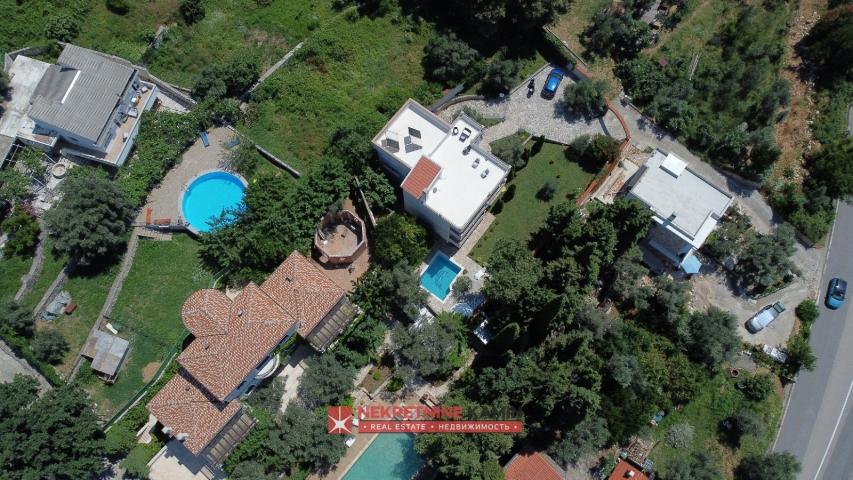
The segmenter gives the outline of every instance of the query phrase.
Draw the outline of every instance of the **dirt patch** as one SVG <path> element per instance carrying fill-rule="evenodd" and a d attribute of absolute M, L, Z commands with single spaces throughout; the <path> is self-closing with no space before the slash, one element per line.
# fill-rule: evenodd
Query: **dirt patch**
<path fill-rule="evenodd" d="M 144 382 L 148 382 L 153 378 L 157 371 L 160 365 L 160 362 L 152 362 L 143 367 L 141 372 L 142 378 Z"/>
<path fill-rule="evenodd" d="M 781 151 L 781 155 L 774 168 L 772 178 L 786 178 L 800 183 L 803 178 L 803 157 L 817 146 L 810 128 L 812 115 L 815 109 L 815 96 L 813 79 L 809 72 L 804 71 L 802 60 L 794 48 L 807 34 L 819 19 L 826 6 L 826 0 L 801 0 L 793 18 L 786 41 L 785 66 L 781 74 L 790 84 L 791 99 L 788 115 L 776 128 L 776 141 Z"/>

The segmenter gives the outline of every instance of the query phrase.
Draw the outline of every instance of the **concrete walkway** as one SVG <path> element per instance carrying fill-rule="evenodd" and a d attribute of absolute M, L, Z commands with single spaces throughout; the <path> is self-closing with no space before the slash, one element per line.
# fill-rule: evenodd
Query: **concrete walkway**
<path fill-rule="evenodd" d="M 34 378 L 38 381 L 40 390 L 45 391 L 51 388 L 49 383 L 38 371 L 33 368 L 23 359 L 17 357 L 10 347 L 0 339 L 0 383 L 7 383 L 12 381 L 16 375 L 20 374 L 30 376 Z"/>

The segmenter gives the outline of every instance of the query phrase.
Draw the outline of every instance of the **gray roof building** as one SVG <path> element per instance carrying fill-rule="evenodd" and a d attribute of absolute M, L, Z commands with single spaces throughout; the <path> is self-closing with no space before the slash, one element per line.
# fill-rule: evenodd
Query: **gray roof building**
<path fill-rule="evenodd" d="M 92 333 L 87 340 L 81 355 L 90 359 L 92 369 L 99 373 L 105 380 L 114 381 L 118 371 L 127 353 L 129 342 L 126 340 L 111 334 L 99 330 Z"/>
<path fill-rule="evenodd" d="M 108 135 L 107 123 L 113 118 L 130 83 L 134 79 L 136 71 L 130 64 L 75 45 L 68 44 L 64 48 L 55 65 L 51 65 L 42 78 L 33 95 L 29 115 L 38 122 L 49 124 L 94 143 L 100 143 L 103 135 Z"/>

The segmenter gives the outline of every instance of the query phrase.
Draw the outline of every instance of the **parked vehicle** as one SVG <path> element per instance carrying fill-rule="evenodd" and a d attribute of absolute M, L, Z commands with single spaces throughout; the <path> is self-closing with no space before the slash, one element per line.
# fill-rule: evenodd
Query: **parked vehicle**
<path fill-rule="evenodd" d="M 563 71 L 555 67 L 549 74 L 544 84 L 542 92 L 542 98 L 550 99 L 554 97 L 559 86 L 564 77 Z"/>
<path fill-rule="evenodd" d="M 764 329 L 778 317 L 785 309 L 784 305 L 779 302 L 775 303 L 764 307 L 755 315 L 746 322 L 746 327 L 749 332 L 754 334 Z"/>
<path fill-rule="evenodd" d="M 845 280 L 838 278 L 833 278 L 829 283 L 825 303 L 828 308 L 833 309 L 838 309 L 843 305 L 845 298 L 847 286 L 847 282 Z"/>

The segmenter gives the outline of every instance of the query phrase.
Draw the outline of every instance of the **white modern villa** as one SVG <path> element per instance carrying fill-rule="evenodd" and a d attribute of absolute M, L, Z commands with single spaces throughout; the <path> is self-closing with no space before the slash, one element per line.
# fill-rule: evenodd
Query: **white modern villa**
<path fill-rule="evenodd" d="M 510 169 L 508 165 L 481 147 L 479 143 L 484 127 L 462 112 L 451 125 L 410 98 L 373 139 L 373 145 L 385 167 L 401 180 L 406 211 L 428 223 L 438 236 L 455 246 L 460 247 L 476 227 L 489 207 L 496 198 L 505 182 Z"/>
<path fill-rule="evenodd" d="M 639 200 L 651 209 L 655 224 L 648 236 L 648 244 L 667 259 L 688 273 L 697 273 L 700 265 L 693 253 L 702 246 L 732 202 L 732 197 L 689 168 L 686 162 L 671 153 L 655 150 L 652 156 L 630 182 L 627 197 Z"/>
<path fill-rule="evenodd" d="M 67 43 L 54 65 L 24 55 L 4 56 L 4 67 L 10 78 L 11 94 L 0 122 L 0 154 L 4 159 L 14 140 L 50 152 L 57 151 L 62 154 L 115 166 L 124 164 L 131 150 L 139 125 L 142 112 L 151 108 L 156 100 L 158 90 L 155 85 L 141 80 L 138 69 L 127 61 Z"/>

